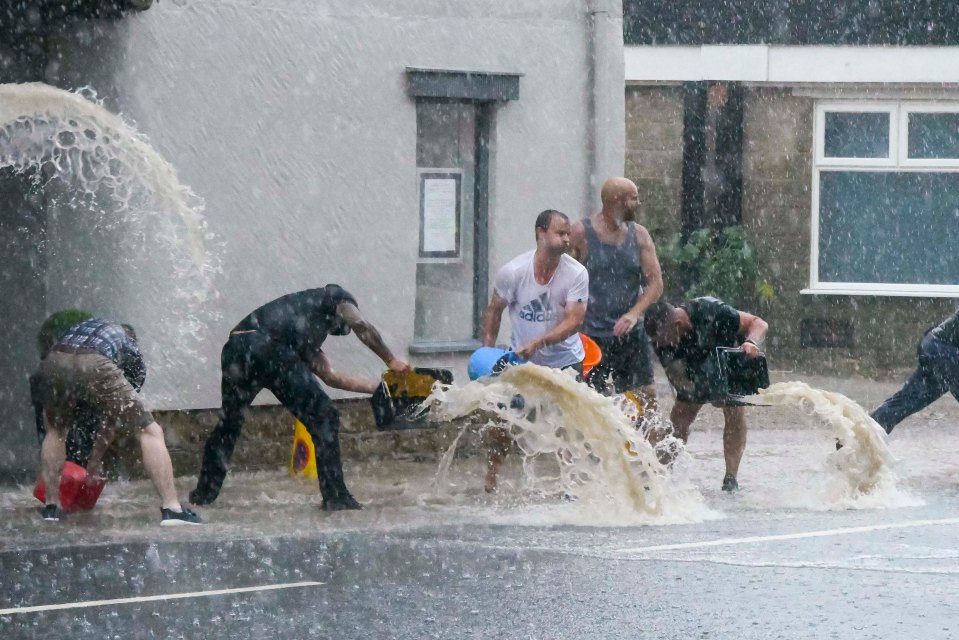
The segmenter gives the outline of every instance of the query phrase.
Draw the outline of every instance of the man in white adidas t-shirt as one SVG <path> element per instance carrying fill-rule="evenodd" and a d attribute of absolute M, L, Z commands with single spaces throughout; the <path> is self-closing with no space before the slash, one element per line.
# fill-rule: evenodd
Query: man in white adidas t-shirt
<path fill-rule="evenodd" d="M 538 215 L 535 224 L 537 249 L 520 255 L 503 266 L 496 275 L 493 294 L 484 316 L 483 329 L 483 346 L 494 346 L 498 334 L 504 309 L 509 309 L 512 332 L 511 347 L 520 358 L 539 365 L 556 368 L 575 368 L 580 371 L 585 353 L 578 331 L 585 316 L 588 298 L 588 274 L 586 268 L 566 253 L 570 247 L 570 221 L 564 213 L 547 209 Z M 498 471 L 511 441 L 508 432 L 502 429 L 489 429 L 487 442 L 489 452 L 486 491 L 495 491 Z"/>

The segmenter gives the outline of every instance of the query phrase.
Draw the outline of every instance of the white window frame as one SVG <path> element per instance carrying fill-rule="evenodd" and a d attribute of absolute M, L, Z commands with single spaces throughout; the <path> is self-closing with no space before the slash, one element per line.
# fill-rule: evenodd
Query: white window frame
<path fill-rule="evenodd" d="M 819 280 L 819 234 L 820 172 L 833 170 L 879 172 L 909 172 L 940 173 L 959 172 L 959 159 L 908 159 L 908 117 L 910 113 L 959 113 L 959 101 L 947 102 L 845 100 L 841 101 L 820 101 L 816 103 L 812 175 L 810 257 L 810 284 L 808 289 L 802 289 L 801 294 L 944 297 L 959 298 L 959 285 L 825 282 Z M 824 157 L 826 112 L 890 112 L 889 158 L 838 158 Z"/>
<path fill-rule="evenodd" d="M 899 111 L 899 149 L 898 158 L 900 167 L 945 168 L 959 168 L 959 158 L 916 158 L 912 159 L 908 158 L 908 116 L 913 113 L 954 113 L 959 114 L 959 103 L 948 105 L 940 103 L 903 103 Z"/>
<path fill-rule="evenodd" d="M 844 102 L 840 103 L 824 103 L 817 106 L 816 117 L 816 162 L 818 166 L 849 167 L 895 167 L 897 163 L 896 151 L 898 144 L 899 132 L 899 119 L 897 115 L 897 104 L 893 102 L 881 102 L 855 103 Z M 852 158 L 830 157 L 825 156 L 825 120 L 827 112 L 884 113 L 888 114 L 889 120 L 889 146 L 886 158 Z"/>

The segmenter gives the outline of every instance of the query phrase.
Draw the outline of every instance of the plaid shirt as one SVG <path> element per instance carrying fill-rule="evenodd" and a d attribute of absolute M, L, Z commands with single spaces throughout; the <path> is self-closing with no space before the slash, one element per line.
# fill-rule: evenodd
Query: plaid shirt
<path fill-rule="evenodd" d="M 113 361 L 123 372 L 128 381 L 139 391 L 144 383 L 146 374 L 146 369 L 141 352 L 135 340 L 129 336 L 121 325 L 107 320 L 92 318 L 73 326 L 58 340 L 57 344 L 75 348 L 92 349 Z"/>

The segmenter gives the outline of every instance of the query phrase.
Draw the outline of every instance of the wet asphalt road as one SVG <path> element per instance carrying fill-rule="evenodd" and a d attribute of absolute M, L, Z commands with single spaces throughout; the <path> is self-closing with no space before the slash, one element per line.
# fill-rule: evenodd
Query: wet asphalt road
<path fill-rule="evenodd" d="M 314 581 L 324 584 L 279 590 L 0 615 L 0 638 L 627 638 L 953 638 L 959 636 L 959 499 L 952 495 L 929 500 L 925 506 L 892 510 L 821 513 L 748 513 L 700 524 L 622 528 L 487 526 L 428 526 L 388 532 L 341 531 L 290 537 L 225 541 L 137 542 L 10 551 L 0 554 L 0 609 Z M 659 545 L 685 545 L 680 548 L 648 549 Z"/>
<path fill-rule="evenodd" d="M 517 467 L 504 469 L 511 490 L 493 500 L 479 488 L 483 465 L 474 458 L 456 462 L 452 476 L 457 484 L 436 493 L 436 463 L 379 461 L 348 466 L 355 493 L 369 506 L 364 512 L 320 514 L 315 484 L 292 482 L 284 472 L 233 474 L 218 503 L 201 511 L 209 524 L 193 528 L 162 529 L 149 483 L 111 483 L 96 510 L 50 527 L 38 519 L 29 486 L 0 489 L 0 640 L 31 638 L 163 638 L 295 639 L 442 638 L 869 639 L 959 639 L 959 405 L 949 398 L 898 427 L 890 439 L 905 500 L 895 492 L 854 511 L 817 496 L 829 474 L 833 437 L 795 412 L 757 411 L 752 419 L 764 427 L 751 432 L 738 495 L 728 496 L 717 489 L 723 470 L 719 417 L 707 412 L 690 445 L 690 481 L 702 491 L 703 505 L 688 524 L 632 526 L 570 526 L 552 518 L 563 505 L 519 500 L 522 475 Z M 138 599 L 207 591 L 285 585 L 289 588 L 144 601 Z M 49 605 L 70 607 L 31 612 L 1 610 Z M 110 599 L 132 600 L 81 609 L 78 604 Z M 181 496 L 193 486 L 191 477 L 178 479 Z M 294 586 L 312 580 L 322 585 Z"/>

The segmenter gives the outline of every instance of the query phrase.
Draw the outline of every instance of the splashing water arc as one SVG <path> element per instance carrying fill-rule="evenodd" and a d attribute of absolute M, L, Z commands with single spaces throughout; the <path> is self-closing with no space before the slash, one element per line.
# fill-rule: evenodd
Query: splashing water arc
<path fill-rule="evenodd" d="M 454 419 L 481 410 L 496 415 L 492 425 L 509 427 L 518 446 L 525 456 L 524 472 L 531 488 L 551 493 L 564 493 L 577 497 L 580 504 L 607 505 L 624 512 L 656 519 L 673 519 L 690 504 L 684 504 L 690 496 L 674 484 L 653 449 L 636 429 L 616 398 L 604 397 L 561 371 L 530 364 L 510 368 L 495 379 L 475 381 L 461 387 L 437 387 L 431 397 L 436 417 Z M 559 477 L 539 478 L 529 461 L 538 456 L 553 456 L 559 465 Z M 525 403 L 523 410 L 509 409 L 510 401 L 517 393 L 523 396 Z M 447 465 L 452 456 L 449 450 L 443 460 Z"/>
<path fill-rule="evenodd" d="M 886 434 L 861 406 L 842 394 L 813 388 L 804 383 L 795 381 L 775 384 L 761 391 L 756 398 L 761 402 L 773 405 L 796 406 L 805 413 L 819 418 L 831 428 L 832 434 L 842 447 L 830 455 L 831 466 L 837 473 L 833 473 L 832 484 L 833 500 L 852 506 L 864 497 L 885 492 L 895 492 L 896 475 L 893 469 L 897 461 L 886 445 Z"/>
<path fill-rule="evenodd" d="M 202 200 L 178 180 L 175 168 L 161 156 L 133 126 L 106 109 L 89 89 L 74 93 L 40 83 L 0 84 L 0 171 L 24 176 L 26 188 L 43 195 L 45 220 L 42 234 L 31 240 L 44 248 L 52 294 L 44 305 L 88 308 L 146 328 L 140 333 L 152 353 L 161 355 L 150 364 L 149 391 L 153 403 L 178 406 L 182 387 L 201 385 L 199 363 L 205 363 L 209 331 L 217 316 L 215 279 L 220 272 L 221 243 L 206 231 Z"/>
<path fill-rule="evenodd" d="M 55 170 L 56 177 L 93 196 L 102 188 L 123 208 L 132 208 L 136 189 L 146 190 L 157 209 L 177 216 L 182 224 L 185 244 L 195 268 L 207 278 L 213 269 L 204 244 L 204 223 L 201 204 L 192 192 L 178 181 L 175 169 L 157 153 L 139 133 L 119 117 L 83 95 L 39 83 L 0 84 L 0 167 L 22 172 L 40 168 L 49 163 Z"/>

